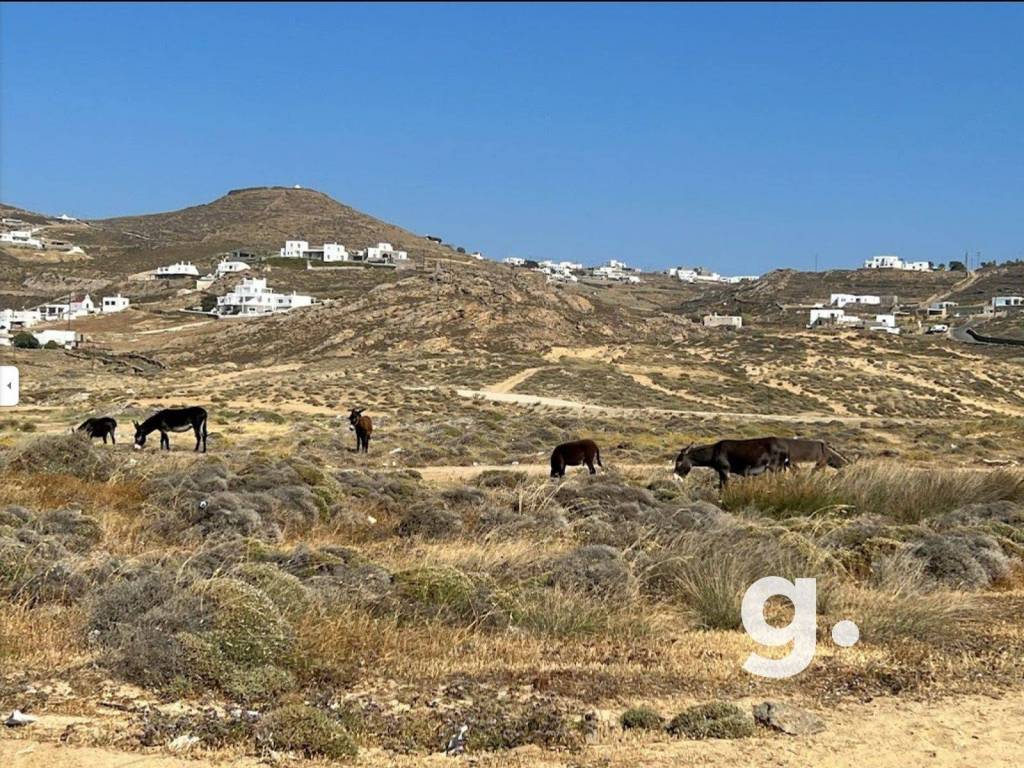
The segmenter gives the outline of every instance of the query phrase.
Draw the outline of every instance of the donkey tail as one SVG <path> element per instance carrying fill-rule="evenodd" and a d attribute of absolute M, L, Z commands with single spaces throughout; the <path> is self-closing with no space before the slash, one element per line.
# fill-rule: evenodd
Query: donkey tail
<path fill-rule="evenodd" d="M 599 466 L 603 468 L 603 464 L 601 460 L 600 451 L 598 447 L 595 452 L 595 458 L 598 465 Z"/>

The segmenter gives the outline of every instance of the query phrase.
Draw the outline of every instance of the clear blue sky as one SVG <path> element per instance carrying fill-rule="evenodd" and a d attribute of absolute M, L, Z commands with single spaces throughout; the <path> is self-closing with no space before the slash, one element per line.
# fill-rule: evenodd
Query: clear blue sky
<path fill-rule="evenodd" d="M 499 257 L 571 258 L 591 263 L 614 257 L 650 267 L 700 263 L 728 273 L 760 272 L 780 266 L 844 266 L 880 252 L 945 262 L 969 249 L 999 260 L 1024 256 L 1024 6 L 501 5 L 26 5 L 0 5 L 0 200 L 31 209 L 93 217 L 163 211 L 212 200 L 233 187 L 269 184 L 306 185 L 387 220 Z"/>

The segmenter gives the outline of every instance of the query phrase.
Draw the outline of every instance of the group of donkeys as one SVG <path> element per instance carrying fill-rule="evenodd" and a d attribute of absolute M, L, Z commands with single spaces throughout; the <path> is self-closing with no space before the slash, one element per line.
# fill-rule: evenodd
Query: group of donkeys
<path fill-rule="evenodd" d="M 783 471 L 798 463 L 814 462 L 816 470 L 828 466 L 840 468 L 849 462 L 823 440 L 774 437 L 728 439 L 705 445 L 691 445 L 683 449 L 676 458 L 674 473 L 684 478 L 693 467 L 710 467 L 718 473 L 720 487 L 725 487 L 730 475 L 750 476 L 772 471 Z M 195 451 L 206 452 L 208 413 L 203 407 L 193 407 L 160 410 L 141 423 L 135 421 L 134 449 L 143 449 L 149 433 L 160 432 L 160 448 L 170 450 L 169 433 L 193 431 L 196 439 Z M 550 455 L 551 478 L 564 478 L 566 467 L 586 465 L 592 475 L 596 473 L 595 464 L 603 468 L 599 447 L 593 440 L 583 439 L 558 445 Z M 371 418 L 363 413 L 363 409 L 352 409 L 349 415 L 350 428 L 356 433 L 356 452 L 368 452 L 373 427 Z M 102 438 L 106 444 L 108 436 L 115 445 L 117 422 L 111 417 L 88 418 L 76 429 L 92 438 Z"/>
<path fill-rule="evenodd" d="M 675 474 L 684 478 L 693 467 L 710 467 L 718 473 L 720 487 L 725 487 L 730 475 L 750 476 L 772 471 L 783 471 L 798 463 L 813 462 L 816 470 L 828 466 L 840 468 L 849 462 L 823 440 L 775 437 L 762 437 L 749 439 L 728 439 L 705 445 L 691 445 L 681 450 L 675 461 Z M 599 447 L 593 440 L 586 439 L 560 444 L 551 454 L 551 477 L 564 477 L 566 467 L 586 465 L 592 475 L 596 473 L 595 464 L 602 467 Z"/>
<path fill-rule="evenodd" d="M 148 435 L 156 431 L 160 433 L 160 448 L 170 451 L 169 433 L 193 432 L 196 439 L 195 451 L 207 452 L 207 431 L 208 413 L 203 407 L 191 407 L 160 410 L 142 422 L 133 422 L 135 431 L 133 448 L 141 449 L 145 446 Z M 102 438 L 105 445 L 109 436 L 111 444 L 116 444 L 117 421 L 111 417 L 94 417 L 86 420 L 76 429 L 92 438 Z M 370 437 L 373 430 L 371 417 L 363 415 L 363 409 L 353 409 L 349 416 L 350 427 L 355 431 L 357 442 L 356 451 L 368 452 Z"/>

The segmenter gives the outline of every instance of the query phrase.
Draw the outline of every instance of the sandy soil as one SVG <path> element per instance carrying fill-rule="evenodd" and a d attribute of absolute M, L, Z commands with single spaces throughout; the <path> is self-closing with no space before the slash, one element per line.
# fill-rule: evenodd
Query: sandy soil
<path fill-rule="evenodd" d="M 488 766 L 644 766 L 772 766 L 802 768 L 807 766 L 901 768 L 913 766 L 988 768 L 1018 766 L 1024 763 L 1024 693 L 1016 693 L 997 699 L 976 696 L 933 702 L 909 702 L 891 698 L 877 699 L 867 704 L 844 705 L 820 713 L 828 723 L 824 733 L 800 738 L 767 733 L 746 741 L 682 741 L 660 736 L 646 741 L 614 731 L 606 734 L 580 754 L 546 752 L 530 747 L 503 754 L 473 756 L 473 764 Z M 264 764 L 253 758 L 182 757 L 163 753 L 131 753 L 102 748 L 63 746 L 36 737 L 29 731 L 0 733 L 0 764 L 8 768 L 212 768 L 219 765 L 240 768 Z M 377 766 L 454 765 L 452 759 L 441 755 L 400 757 L 364 750 L 355 765 Z"/>

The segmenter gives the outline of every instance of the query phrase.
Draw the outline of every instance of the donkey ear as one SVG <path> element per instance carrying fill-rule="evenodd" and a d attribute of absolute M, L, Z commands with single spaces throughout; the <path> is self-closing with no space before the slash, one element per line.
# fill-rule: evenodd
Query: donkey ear
<path fill-rule="evenodd" d="M 133 420 L 133 425 L 134 425 L 137 430 L 140 426 L 138 422 Z"/>

